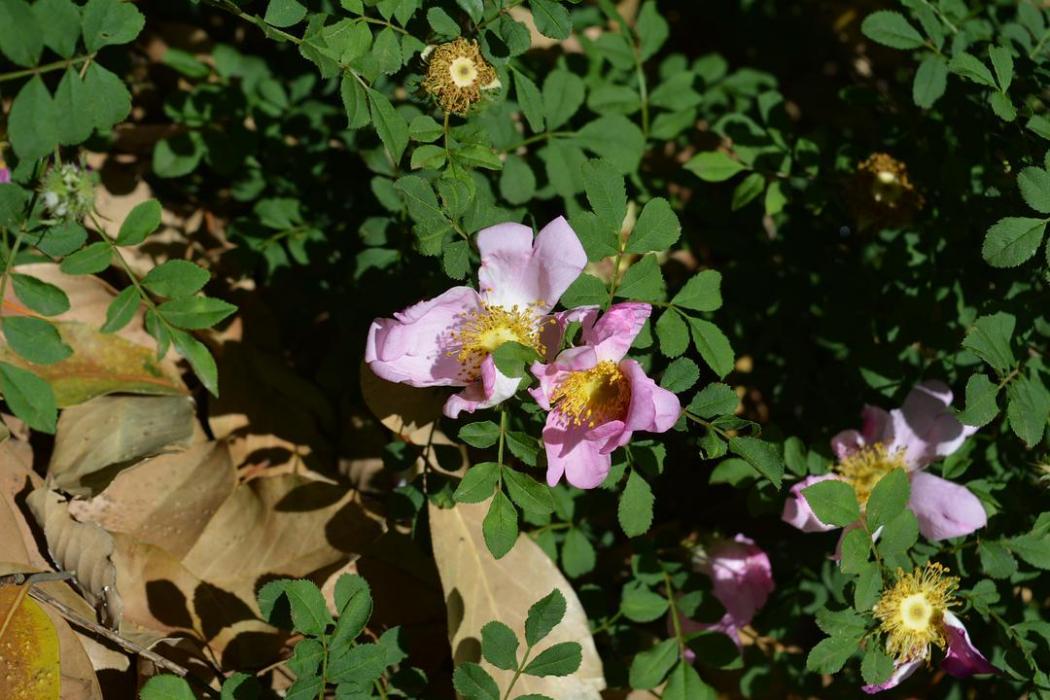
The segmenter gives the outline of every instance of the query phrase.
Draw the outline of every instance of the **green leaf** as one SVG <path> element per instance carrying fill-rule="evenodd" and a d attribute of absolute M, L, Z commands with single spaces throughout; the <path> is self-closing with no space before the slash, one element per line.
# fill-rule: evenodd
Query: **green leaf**
<path fill-rule="evenodd" d="M 372 614 L 374 602 L 370 588 L 365 579 L 358 575 L 344 574 L 337 579 L 334 594 L 338 615 L 332 635 L 331 645 L 336 646 L 347 644 L 358 637 L 363 631 Z"/>
<path fill-rule="evenodd" d="M 72 349 L 64 344 L 56 328 L 49 322 L 39 318 L 22 316 L 8 316 L 3 318 L 3 333 L 10 348 L 30 362 L 41 365 L 51 365 L 72 356 Z"/>
<path fill-rule="evenodd" d="M 465 474 L 459 485 L 454 492 L 453 497 L 457 502 L 472 503 L 479 503 L 491 497 L 500 475 L 500 464 L 493 462 L 482 462 L 471 467 Z"/>
<path fill-rule="evenodd" d="M 585 194 L 594 212 L 603 226 L 615 232 L 619 233 L 627 212 L 627 200 L 624 179 L 611 164 L 603 160 L 599 159 L 586 162 L 582 170 Z"/>
<path fill-rule="evenodd" d="M 846 574 L 860 574 L 867 565 L 871 548 L 871 538 L 865 530 L 858 528 L 850 531 L 842 537 L 840 548 L 841 555 L 840 562 L 841 571 Z"/>
<path fill-rule="evenodd" d="M 877 685 L 885 682 L 892 674 L 894 667 L 894 659 L 885 652 L 880 644 L 869 644 L 865 650 L 861 665 L 861 673 L 866 684 Z"/>
<path fill-rule="evenodd" d="M 511 502 L 502 491 L 496 491 L 482 524 L 483 537 L 490 552 L 496 559 L 500 559 L 512 549 L 518 537 L 519 532 L 517 511 Z"/>
<path fill-rule="evenodd" d="M 873 532 L 887 523 L 905 509 L 910 495 L 910 483 L 906 472 L 902 469 L 894 469 L 879 480 L 873 489 L 866 505 L 865 515 L 869 530 Z"/>
<path fill-rule="evenodd" d="M 135 206 L 127 216 L 121 226 L 116 241 L 117 245 L 125 246 L 141 244 L 147 236 L 153 232 L 160 226 L 162 210 L 159 202 L 154 199 L 149 199 Z"/>
<path fill-rule="evenodd" d="M 860 517 L 859 505 L 853 488 L 846 482 L 836 479 L 828 479 L 803 488 L 802 494 L 818 519 L 824 524 L 844 527 L 853 523 Z"/>
<path fill-rule="evenodd" d="M 630 537 L 640 536 L 650 529 L 653 519 L 653 510 L 655 498 L 649 485 L 636 469 L 631 469 L 626 486 L 619 499 L 618 514 L 618 520 L 625 534 Z"/>
<path fill-rule="evenodd" d="M 552 676 L 567 676 L 577 671 L 582 661 L 582 646 L 576 642 L 569 641 L 555 644 L 541 652 L 525 667 L 523 672 L 528 675 L 543 677 Z"/>
<path fill-rule="evenodd" d="M 716 695 L 713 689 L 702 681 L 696 669 L 685 660 L 681 660 L 671 672 L 664 690 L 661 696 L 661 700 L 714 700 Z"/>
<path fill-rule="evenodd" d="M 1029 166 L 1021 170 L 1018 176 L 1018 185 L 1022 196 L 1028 205 L 1041 213 L 1050 213 L 1050 173 L 1041 168 Z"/>
<path fill-rule="evenodd" d="M 47 382 L 28 371 L 5 362 L 0 362 L 0 389 L 6 402 L 15 415 L 22 420 L 32 429 L 53 434 L 57 424 L 57 407 L 53 391 Z"/>
<path fill-rule="evenodd" d="M 854 608 L 865 613 L 870 612 L 879 596 L 883 583 L 879 566 L 873 562 L 856 578 L 854 594 Z"/>
<path fill-rule="evenodd" d="M 710 383 L 694 396 L 687 409 L 690 412 L 703 418 L 712 418 L 723 415 L 730 415 L 734 413 L 739 403 L 739 398 L 733 388 L 721 383 Z"/>
<path fill-rule="evenodd" d="M 691 388 L 699 379 L 699 369 L 695 362 L 688 358 L 682 357 L 671 362 L 665 370 L 660 381 L 660 386 L 674 393 L 681 393 Z"/>
<path fill-rule="evenodd" d="M 673 638 L 659 643 L 647 650 L 639 653 L 635 656 L 630 666 L 629 677 L 630 688 L 639 690 L 656 688 L 664 679 L 675 663 L 679 658 L 679 652 L 677 640 Z"/>
<path fill-rule="evenodd" d="M 946 60 L 940 56 L 930 54 L 924 58 L 916 72 L 913 83 L 912 93 L 913 101 L 919 108 L 928 109 L 933 106 L 944 93 L 947 85 L 948 65 Z"/>
<path fill-rule="evenodd" d="M 368 97 L 364 86 L 350 73 L 345 73 L 340 82 L 340 96 L 347 118 L 347 129 L 358 129 L 368 124 L 370 120 Z"/>
<path fill-rule="evenodd" d="M 8 119 L 7 132 L 14 151 L 20 159 L 31 161 L 50 154 L 58 144 L 57 122 L 58 118 L 52 97 L 40 76 L 37 75 L 24 84 L 12 103 Z M 0 0 L 8 3 L 14 0 Z"/>
<path fill-rule="evenodd" d="M 623 589 L 620 609 L 624 616 L 633 621 L 641 623 L 650 622 L 661 617 L 667 612 L 669 605 L 667 599 L 638 583 L 627 584 Z"/>
<path fill-rule="evenodd" d="M 143 28 L 146 19 L 133 4 L 119 0 L 89 0 L 82 10 L 82 31 L 86 48 L 91 52 L 95 52 L 104 46 L 126 44 L 134 40 Z"/>
<path fill-rule="evenodd" d="M 139 694 L 140 700 L 197 700 L 187 681 L 180 677 L 170 674 L 161 674 L 148 679 L 141 689 Z"/>
<path fill-rule="evenodd" d="M 858 649 L 857 638 L 841 636 L 835 636 L 824 639 L 811 649 L 806 659 L 806 668 L 811 672 L 826 674 L 834 674 L 841 670 L 845 663 Z"/>
<path fill-rule="evenodd" d="M 268 4 L 264 17 L 265 21 L 273 26 L 281 28 L 295 25 L 302 20 L 306 16 L 307 10 L 298 0 L 270 0 Z"/>
<path fill-rule="evenodd" d="M 757 471 L 771 482 L 778 490 L 781 486 L 784 470 L 784 463 L 777 449 L 772 445 L 757 438 L 734 436 L 729 439 L 729 450 L 745 460 Z"/>
<path fill-rule="evenodd" d="M 734 353 L 728 339 L 716 325 L 706 320 L 688 317 L 688 321 L 691 329 L 694 343 L 701 356 L 718 377 L 723 378 L 733 370 L 734 364 Z"/>
<path fill-rule="evenodd" d="M 427 20 L 432 29 L 438 34 L 450 38 L 454 38 L 460 35 L 461 31 L 459 24 L 444 10 L 438 7 L 431 7 L 426 14 Z"/>
<path fill-rule="evenodd" d="M 722 274 L 715 270 L 704 270 L 690 278 L 678 293 L 671 300 L 671 304 L 693 310 L 705 312 L 711 312 L 721 308 L 723 301 L 721 293 Z"/>
<path fill-rule="evenodd" d="M 133 318 L 139 307 L 140 296 L 138 290 L 132 286 L 124 289 L 111 301 L 107 308 L 106 321 L 99 330 L 103 333 L 113 333 L 125 327 Z"/>
<path fill-rule="evenodd" d="M 679 313 L 672 307 L 663 312 L 657 321 L 655 330 L 659 340 L 661 352 L 668 357 L 677 357 L 687 350 L 689 342 L 689 333 L 687 325 Z"/>
<path fill-rule="evenodd" d="M 1006 543 L 1010 550 L 1027 563 L 1039 569 L 1046 570 L 1050 569 L 1050 538 L 1044 533 L 1032 533 L 1012 538 Z"/>
<path fill-rule="evenodd" d="M 44 23 L 38 22 L 39 12 L 35 13 L 29 4 L 23 0 L 0 0 L 0 49 L 12 62 L 21 66 L 31 67 L 36 65 L 40 57 L 45 39 L 43 27 L 52 22 L 50 17 Z"/>
<path fill-rule="evenodd" d="M 336 683 L 350 683 L 359 688 L 369 686 L 381 677 L 386 667 L 387 648 L 374 643 L 360 643 L 352 647 L 346 646 L 330 651 L 328 669 L 328 681 Z M 314 691 L 312 696 L 306 697 L 302 700 L 312 700 L 317 697 L 322 688 L 318 687 Z"/>
<path fill-rule="evenodd" d="M 568 308 L 591 305 L 602 305 L 608 300 L 608 291 L 602 281 L 592 275 L 584 273 L 579 276 L 562 296 L 562 304 Z"/>
<path fill-rule="evenodd" d="M 373 89 L 368 89 L 368 96 L 372 121 L 381 140 L 386 147 L 394 163 L 400 162 L 409 140 L 407 122 L 394 108 L 387 97 Z"/>
<path fill-rule="evenodd" d="M 206 389 L 214 396 L 219 396 L 217 367 L 214 359 L 207 347 L 188 333 L 172 329 L 171 334 L 171 339 L 179 353 L 189 362 L 196 375 Z M 160 336 L 150 331 L 157 338 L 162 347 L 166 347 Z M 150 313 L 146 312 L 147 329 L 150 329 Z"/>
<path fill-rule="evenodd" d="M 917 520 L 915 516 L 910 510 L 905 509 L 886 523 L 878 540 L 877 545 L 879 551 L 885 554 L 904 553 L 917 542 L 919 533 Z"/>
<path fill-rule="evenodd" d="M 539 32 L 545 36 L 558 40 L 562 40 L 569 37 L 572 27 L 572 23 L 567 10 L 562 6 L 558 0 L 530 0 L 530 4 L 534 21 Z"/>
<path fill-rule="evenodd" d="M 1007 387 L 1007 415 L 1012 431 L 1030 447 L 1034 447 L 1042 440 L 1050 412 L 1050 394 L 1039 378 L 1025 375 L 1019 377 Z"/>
<path fill-rule="evenodd" d="M 951 71 L 973 82 L 992 88 L 996 88 L 996 83 L 991 73 L 988 69 L 979 59 L 968 53 L 962 52 L 952 57 L 949 67 Z"/>
<path fill-rule="evenodd" d="M 863 636 L 867 627 L 867 622 L 864 617 L 851 609 L 833 610 L 822 608 L 816 612 L 815 620 L 819 628 L 830 636 L 840 636 L 851 637 L 858 640 Z"/>
<path fill-rule="evenodd" d="M 0 183 L 0 227 L 17 227 L 23 218 L 25 207 L 29 199 L 28 193 L 19 186 L 11 183 Z"/>
<path fill-rule="evenodd" d="M 1015 359 L 1010 343 L 1016 323 L 1015 317 L 1006 313 L 1000 312 L 992 315 L 979 317 L 962 342 L 963 347 L 971 351 L 987 363 L 1000 375 L 1005 375 L 1014 367 Z"/>
<path fill-rule="evenodd" d="M 625 251 L 631 253 L 643 253 L 651 251 L 663 251 L 668 249 L 678 241 L 681 233 L 681 225 L 677 216 L 665 198 L 657 197 L 648 201 L 644 207 L 626 244 Z"/>
<path fill-rule="evenodd" d="M 199 296 L 169 300 L 160 305 L 157 310 L 167 321 L 178 328 L 193 330 L 209 328 L 220 322 L 237 311 L 237 307 L 224 301 L 215 298 Z"/>
<path fill-rule="evenodd" d="M 562 620 L 566 611 L 566 602 L 564 597 L 558 589 L 554 589 L 546 596 L 530 607 L 525 623 L 525 640 L 528 647 L 533 647 L 545 638 Z"/>
<path fill-rule="evenodd" d="M 504 481 L 510 498 L 526 513 L 542 516 L 555 512 L 555 503 L 548 487 L 522 472 L 507 468 L 503 470 Z"/>
<path fill-rule="evenodd" d="M 649 1 L 642 5 L 634 28 L 638 34 L 640 59 L 645 61 L 659 51 L 666 41 L 670 33 L 669 23 L 661 16 L 655 1 Z"/>
<path fill-rule="evenodd" d="M 1017 116 L 1017 111 L 1009 97 L 1003 93 L 999 92 L 992 92 L 988 94 L 988 101 L 994 113 L 1001 119 L 1006 122 L 1013 122 Z"/>
<path fill-rule="evenodd" d="M 726 153 L 718 151 L 700 153 L 692 157 L 684 166 L 703 180 L 709 182 L 722 182 L 747 169 L 744 165 L 733 159 Z"/>
<path fill-rule="evenodd" d="M 31 310 L 45 316 L 52 316 L 64 313 L 70 309 L 70 303 L 68 297 L 61 288 L 31 276 L 19 274 L 12 274 L 11 279 L 16 296 Z"/>
<path fill-rule="evenodd" d="M 107 133 L 116 124 L 122 121 L 131 113 L 131 96 L 123 81 L 114 74 L 97 63 L 92 63 L 88 68 L 84 81 L 85 93 L 87 97 L 88 113 L 95 128 L 101 133 Z M 198 153 L 195 160 L 199 161 L 202 154 Z M 156 168 L 156 152 L 154 153 L 154 163 Z M 168 144 L 167 140 L 160 143 Z"/>
<path fill-rule="evenodd" d="M 313 582 L 300 579 L 279 579 L 266 584 L 259 590 L 258 597 L 259 608 L 265 619 L 273 623 L 279 613 L 278 604 L 282 598 L 287 601 L 294 630 L 309 635 L 321 635 L 333 621 L 320 590 Z"/>
<path fill-rule="evenodd" d="M 476 663 L 464 663 L 456 668 L 453 677 L 453 683 L 455 690 L 467 700 L 500 700 L 499 687 L 489 674 Z"/>
<path fill-rule="evenodd" d="M 992 540 L 981 540 L 979 548 L 979 554 L 981 566 L 985 574 L 992 578 L 999 579 L 1010 578 L 1017 570 L 1017 563 L 1010 551 L 1003 543 Z"/>
<path fill-rule="evenodd" d="M 732 211 L 737 211 L 756 199 L 764 190 L 766 182 L 764 176 L 759 173 L 751 173 L 736 186 L 732 194 L 731 207 Z"/>
<path fill-rule="evenodd" d="M 608 114 L 588 123 L 577 132 L 575 140 L 578 144 L 610 162 L 624 174 L 632 173 L 637 170 L 645 147 L 645 137 L 639 127 L 631 120 L 621 114 Z"/>
<path fill-rule="evenodd" d="M 558 69 L 549 73 L 544 82 L 542 90 L 544 110 L 548 130 L 552 131 L 557 129 L 567 122 L 578 110 L 583 103 L 585 87 L 582 79 L 566 70 Z"/>
<path fill-rule="evenodd" d="M 189 297 L 201 290 L 210 278 L 208 271 L 189 261 L 174 259 L 165 262 L 151 270 L 142 281 L 143 285 L 152 292 L 164 297 L 175 298 Z"/>
<path fill-rule="evenodd" d="M 504 163 L 499 182 L 500 195 L 511 205 L 520 205 L 529 202 L 536 192 L 536 178 L 531 168 L 523 158 L 513 154 L 508 154 Z"/>
<path fill-rule="evenodd" d="M 108 268 L 111 262 L 112 254 L 109 244 L 102 242 L 96 242 L 64 258 L 60 265 L 61 272 L 71 275 L 96 274 Z"/>
<path fill-rule="evenodd" d="M 666 295 L 666 287 L 660 267 L 655 255 L 646 255 L 630 267 L 626 272 L 616 292 L 617 297 L 650 302 L 661 301 Z"/>
<path fill-rule="evenodd" d="M 508 377 L 519 377 L 524 376 L 527 366 L 539 358 L 535 348 L 513 341 L 503 343 L 492 352 L 493 361 L 497 369 L 504 375 Z"/>
<path fill-rule="evenodd" d="M 31 241 L 40 251 L 54 258 L 58 258 L 69 254 L 79 249 L 87 241 L 87 232 L 81 225 L 75 222 L 65 222 L 44 231 L 38 240 Z"/>
<path fill-rule="evenodd" d="M 787 199 L 783 192 L 780 182 L 773 181 L 769 184 L 764 201 L 765 214 L 768 216 L 773 216 L 781 212 L 787 203 Z"/>
<path fill-rule="evenodd" d="M 981 427 L 989 423 L 998 413 L 997 397 L 1000 387 L 991 381 L 983 373 L 973 375 L 969 378 L 966 387 L 965 409 L 958 414 L 958 419 L 964 424 L 976 427 Z"/>
<path fill-rule="evenodd" d="M 499 438 L 501 432 L 499 426 L 491 421 L 480 421 L 464 425 L 459 432 L 459 438 L 470 445 L 479 448 L 486 448 L 496 444 Z"/>
<path fill-rule="evenodd" d="M 538 133 L 544 131 L 544 112 L 546 107 L 539 89 L 531 79 L 516 70 L 512 70 L 514 78 L 515 94 L 519 105 L 532 131 Z"/>
<path fill-rule="evenodd" d="M 906 50 L 919 48 L 923 46 L 925 42 L 922 36 L 901 14 L 891 11 L 877 11 L 867 16 L 862 23 L 861 28 L 862 33 L 870 39 L 886 46 L 897 49 Z"/>
<path fill-rule="evenodd" d="M 516 670 L 518 666 L 517 653 L 519 642 L 513 631 L 506 625 L 497 621 L 492 621 L 481 627 L 481 648 L 484 659 L 497 668 L 505 670 Z"/>
<path fill-rule="evenodd" d="M 325 656 L 324 647 L 319 640 L 311 638 L 305 638 L 297 642 L 294 649 L 292 658 L 288 660 L 287 665 L 296 675 L 297 679 L 316 675 L 320 667 L 321 662 Z"/>
<path fill-rule="evenodd" d="M 576 578 L 591 572 L 594 568 L 596 563 L 596 552 L 592 544 L 583 532 L 577 528 L 571 528 L 566 531 L 561 553 L 562 569 L 569 578 Z"/>
<path fill-rule="evenodd" d="M 91 119 L 84 117 L 90 109 L 90 101 L 85 84 L 76 71 L 70 68 L 65 73 L 55 92 L 54 99 L 54 113 L 56 117 L 55 132 L 58 143 L 65 145 L 73 145 L 81 143 L 91 135 L 94 127 Z"/>
<path fill-rule="evenodd" d="M 1014 71 L 1014 64 L 1012 55 L 1009 49 L 1001 46 L 993 46 L 989 48 L 989 54 L 1000 90 L 1004 93 L 1008 91 L 1013 79 Z"/>

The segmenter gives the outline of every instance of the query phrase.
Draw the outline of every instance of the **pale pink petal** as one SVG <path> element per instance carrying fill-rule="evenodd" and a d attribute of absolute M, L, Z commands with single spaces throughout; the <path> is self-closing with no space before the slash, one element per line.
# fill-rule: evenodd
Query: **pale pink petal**
<path fill-rule="evenodd" d="M 817 476 L 809 476 L 793 485 L 785 502 L 782 514 L 783 521 L 805 532 L 825 532 L 833 530 L 838 526 L 828 525 L 818 519 L 808 504 L 802 492 L 806 487 L 825 480 L 837 478 L 833 473 Z"/>
<path fill-rule="evenodd" d="M 506 223 L 487 228 L 478 233 L 477 242 L 481 258 L 479 281 L 482 298 L 488 303 L 508 308 L 516 306 L 523 308 L 531 306 L 539 314 L 546 314 L 552 309 L 565 291 L 579 276 L 588 260 L 579 239 L 564 217 L 558 217 L 541 230 L 534 240 L 530 229 L 520 224 Z"/>
<path fill-rule="evenodd" d="M 892 419 L 889 412 L 879 407 L 867 405 L 862 409 L 862 426 L 861 433 L 864 443 L 869 445 L 878 442 L 888 446 L 893 440 L 893 428 Z"/>
<path fill-rule="evenodd" d="M 892 411 L 892 441 L 884 441 L 891 450 L 904 448 L 906 462 L 911 469 L 920 469 L 938 458 L 953 454 L 977 428 L 970 426 L 965 426 L 956 419 L 950 408 L 952 393 L 944 383 L 936 381 L 927 381 L 916 386 L 907 396 L 901 409 Z"/>
<path fill-rule="evenodd" d="M 366 343 L 365 360 L 376 375 L 389 381 L 405 383 L 416 387 L 449 385 L 462 386 L 468 383 L 462 378 L 461 364 L 447 349 L 450 330 L 458 323 L 457 315 L 481 309 L 481 303 L 477 293 L 469 287 L 454 287 L 435 298 L 418 303 L 389 318 L 376 319 L 371 326 Z"/>
<path fill-rule="evenodd" d="M 584 325 L 581 337 L 586 344 L 595 346 L 599 359 L 617 362 L 623 358 L 651 313 L 651 305 L 637 302 L 626 302 L 613 305 L 590 327 Z"/>
<path fill-rule="evenodd" d="M 838 432 L 831 440 L 831 445 L 834 453 L 839 460 L 845 459 L 863 448 L 866 444 L 864 438 L 860 432 L 851 429 Z"/>
<path fill-rule="evenodd" d="M 947 637 L 947 653 L 940 665 L 943 670 L 954 677 L 963 678 L 976 674 L 986 674 L 999 672 L 971 642 L 967 631 L 959 618 L 950 612 L 944 612 L 944 627 Z"/>
<path fill-rule="evenodd" d="M 461 412 L 473 413 L 477 410 L 491 407 L 497 405 L 515 394 L 521 381 L 521 377 L 507 377 L 498 370 L 491 355 L 487 355 L 480 365 L 481 375 L 479 380 L 470 384 L 463 391 L 448 398 L 443 409 L 444 415 L 456 420 Z"/>
<path fill-rule="evenodd" d="M 756 613 L 763 607 L 774 588 L 770 561 L 766 553 L 751 540 L 739 534 L 732 540 L 723 540 L 712 546 L 708 551 L 706 562 L 702 563 L 702 570 L 709 575 L 712 581 L 712 591 L 726 609 L 726 615 L 722 622 L 728 627 L 741 628 L 750 623 Z"/>
<path fill-rule="evenodd" d="M 923 660 L 920 658 L 901 663 L 895 661 L 893 673 L 887 680 L 880 684 L 863 686 L 862 689 L 866 694 L 873 694 L 896 687 L 898 685 L 913 674 L 923 664 Z"/>
<path fill-rule="evenodd" d="M 603 482 L 611 468 L 611 456 L 600 452 L 598 443 L 588 437 L 588 430 L 585 426 L 573 425 L 558 411 L 552 411 L 548 415 L 545 427 L 542 433 L 548 462 L 547 481 L 550 486 L 556 485 L 564 473 L 570 485 L 583 489 L 595 488 Z"/>
<path fill-rule="evenodd" d="M 624 421 L 626 431 L 642 431 L 654 433 L 666 432 L 674 426 L 681 414 L 681 404 L 675 394 L 657 385 L 651 378 L 646 375 L 639 363 L 634 360 L 623 360 L 619 366 L 630 384 L 631 396 L 629 407 Z"/>
<path fill-rule="evenodd" d="M 560 351 L 566 328 L 570 323 L 575 321 L 585 325 L 592 325 L 599 312 L 599 306 L 584 306 L 565 311 L 554 313 L 540 320 L 540 340 L 546 352 L 545 361 L 550 362 L 557 356 Z"/>
<path fill-rule="evenodd" d="M 987 524 L 987 514 L 979 499 L 970 492 L 967 488 L 923 471 L 911 473 L 911 489 L 908 507 L 915 515 L 919 524 L 919 529 L 923 536 L 932 541 L 967 535 Z"/>

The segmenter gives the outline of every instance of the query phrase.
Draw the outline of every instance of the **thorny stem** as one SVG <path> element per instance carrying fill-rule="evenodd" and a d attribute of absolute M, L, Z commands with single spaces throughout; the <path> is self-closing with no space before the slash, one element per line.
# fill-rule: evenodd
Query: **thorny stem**
<path fill-rule="evenodd" d="M 87 64 L 97 55 L 93 52 L 89 54 L 46 64 L 38 66 L 0 74 L 0 82 L 4 82 L 54 71 L 68 68 L 81 63 Z"/>

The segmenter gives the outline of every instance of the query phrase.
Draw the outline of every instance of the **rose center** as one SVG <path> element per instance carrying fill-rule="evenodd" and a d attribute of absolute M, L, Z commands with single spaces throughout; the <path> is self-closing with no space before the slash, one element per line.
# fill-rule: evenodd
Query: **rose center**
<path fill-rule="evenodd" d="M 875 443 L 858 451 L 842 460 L 836 468 L 837 472 L 846 479 L 854 489 L 861 506 L 865 506 L 875 486 L 885 475 L 898 468 L 906 468 L 903 451 L 899 450 L 891 454 L 882 443 Z"/>
<path fill-rule="evenodd" d="M 571 373 L 553 392 L 551 403 L 575 425 L 585 425 L 592 427 L 624 417 L 629 405 L 631 395 L 629 382 L 616 363 L 609 361 L 602 361 L 590 369 Z"/>
<path fill-rule="evenodd" d="M 467 87 L 473 84 L 477 78 L 478 72 L 476 65 L 469 57 L 457 57 L 451 63 L 449 69 L 451 80 L 458 87 L 462 88 Z"/>
<path fill-rule="evenodd" d="M 530 306 L 522 309 L 517 306 L 506 308 L 493 305 L 483 304 L 481 309 L 458 315 L 456 325 L 451 329 L 448 355 L 458 359 L 463 369 L 464 379 L 473 380 L 479 375 L 481 361 L 507 342 L 517 342 L 533 348 L 542 356 L 545 350 L 539 336 L 539 318 Z"/>

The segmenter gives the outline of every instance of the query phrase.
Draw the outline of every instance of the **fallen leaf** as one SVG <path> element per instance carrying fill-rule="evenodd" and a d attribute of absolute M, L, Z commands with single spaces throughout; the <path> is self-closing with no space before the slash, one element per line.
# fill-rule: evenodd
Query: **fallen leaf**
<path fill-rule="evenodd" d="M 514 695 L 535 693 L 565 700 L 599 700 L 606 685 L 601 664 L 585 613 L 572 587 L 547 555 L 527 536 L 521 534 L 509 553 L 499 560 L 493 558 L 484 544 L 481 526 L 488 507 L 488 502 L 471 505 L 461 503 L 450 509 L 441 509 L 431 504 L 429 510 L 433 550 L 445 595 L 449 636 L 455 664 L 480 660 L 480 629 L 489 621 L 496 620 L 505 623 L 524 641 L 524 621 L 530 607 L 556 587 L 561 591 L 567 603 L 567 610 L 562 622 L 537 646 L 540 651 L 554 643 L 572 641 L 581 644 L 583 660 L 578 672 L 566 677 L 543 677 L 521 676 L 514 687 Z M 486 667 L 502 688 L 506 688 L 514 672 L 500 670 L 485 663 Z"/>
<path fill-rule="evenodd" d="M 58 633 L 50 618 L 37 602 L 28 596 L 29 586 L 0 586 L 0 661 L 3 665 L 3 672 L 0 676 L 0 697 L 12 700 L 59 700 L 61 686 L 59 653 L 60 649 Z"/>
<path fill-rule="evenodd" d="M 117 396 L 97 398 L 64 411 L 59 419 L 54 449 L 48 470 L 48 484 L 76 495 L 91 495 L 101 492 L 121 470 L 141 459 L 187 445 L 194 436 L 194 411 L 192 401 L 186 397 Z"/>
<path fill-rule="evenodd" d="M 384 380 L 375 375 L 363 361 L 360 367 L 360 386 L 365 403 L 382 424 L 397 434 L 404 440 L 415 445 L 425 445 L 441 432 L 436 430 L 436 424 L 442 415 L 441 410 L 448 393 L 436 388 L 419 388 Z"/>

